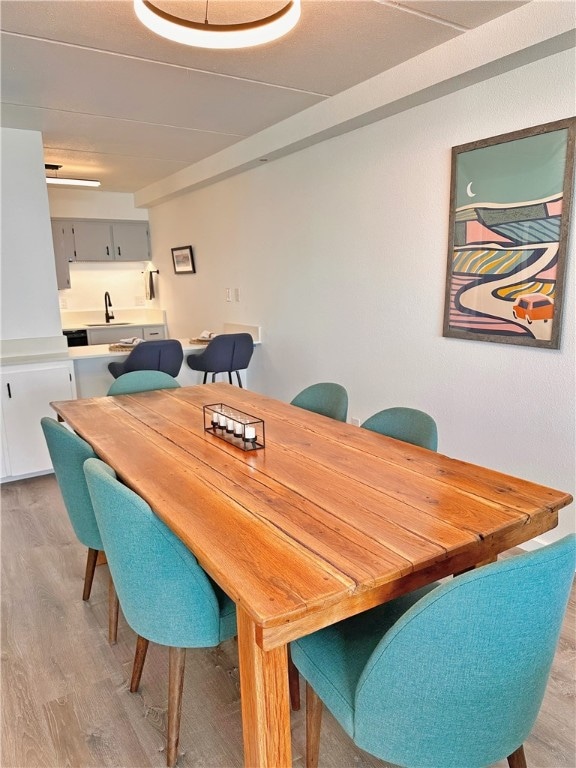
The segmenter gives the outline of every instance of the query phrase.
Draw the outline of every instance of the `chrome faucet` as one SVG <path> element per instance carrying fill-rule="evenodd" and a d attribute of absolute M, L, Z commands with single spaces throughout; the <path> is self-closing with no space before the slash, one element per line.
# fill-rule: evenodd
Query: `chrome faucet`
<path fill-rule="evenodd" d="M 109 324 L 111 319 L 114 319 L 114 314 L 112 310 L 112 305 L 110 295 L 107 290 L 104 295 L 105 311 L 105 322 Z"/>

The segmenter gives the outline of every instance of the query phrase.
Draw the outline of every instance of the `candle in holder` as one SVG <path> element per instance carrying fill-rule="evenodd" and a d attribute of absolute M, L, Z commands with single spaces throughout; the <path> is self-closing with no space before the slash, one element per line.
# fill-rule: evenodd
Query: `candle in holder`
<path fill-rule="evenodd" d="M 226 423 L 226 432 L 232 434 L 234 431 L 234 420 L 231 418 L 227 418 Z"/>
<path fill-rule="evenodd" d="M 244 440 L 252 442 L 256 440 L 256 431 L 255 427 L 247 425 L 244 430 Z"/>
<path fill-rule="evenodd" d="M 224 413 L 220 413 L 219 415 L 218 413 L 218 420 L 219 426 L 222 430 L 226 428 L 227 419 L 226 421 L 226 416 Z"/>
<path fill-rule="evenodd" d="M 240 438 L 243 436 L 243 425 L 240 421 L 235 421 L 234 424 L 234 436 Z"/>
<path fill-rule="evenodd" d="M 211 417 L 211 423 L 213 428 L 216 428 L 219 424 L 219 419 L 217 411 L 213 411 Z"/>

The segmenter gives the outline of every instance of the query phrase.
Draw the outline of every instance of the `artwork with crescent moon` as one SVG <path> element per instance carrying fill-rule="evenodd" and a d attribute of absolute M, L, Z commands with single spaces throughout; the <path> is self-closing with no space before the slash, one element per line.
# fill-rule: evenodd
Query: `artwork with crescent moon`
<path fill-rule="evenodd" d="M 447 337 L 559 349 L 562 320 L 562 304 L 574 168 L 576 118 L 569 118 L 453 148 L 447 273 L 443 335 Z"/>

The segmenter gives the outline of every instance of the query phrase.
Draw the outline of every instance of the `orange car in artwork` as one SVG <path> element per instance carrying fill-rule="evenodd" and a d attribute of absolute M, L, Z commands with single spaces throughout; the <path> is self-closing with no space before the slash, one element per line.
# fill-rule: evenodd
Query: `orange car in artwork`
<path fill-rule="evenodd" d="M 542 320 L 545 322 L 553 318 L 554 308 L 553 300 L 541 293 L 533 293 L 520 296 L 513 308 L 513 316 L 517 319 L 525 319 L 530 324 L 535 320 Z"/>

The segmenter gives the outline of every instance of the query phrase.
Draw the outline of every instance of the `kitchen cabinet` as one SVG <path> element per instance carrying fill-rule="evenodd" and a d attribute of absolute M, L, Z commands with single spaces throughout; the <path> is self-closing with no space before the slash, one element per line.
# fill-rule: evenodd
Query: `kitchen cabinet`
<path fill-rule="evenodd" d="M 102 220 L 52 219 L 52 225 L 55 255 L 57 251 L 70 262 L 145 261 L 150 259 L 149 227 L 147 221 L 112 221 Z"/>
<path fill-rule="evenodd" d="M 45 416 L 56 416 L 50 405 L 51 401 L 75 399 L 76 395 L 73 364 L 71 360 L 48 363 L 34 363 L 4 366 L 1 371 L 2 383 L 1 409 L 2 413 L 2 443 L 3 447 L 2 474 L 3 479 L 8 479 L 50 472 L 52 466 L 40 424 L 40 419 Z"/>
<path fill-rule="evenodd" d="M 74 241 L 75 261 L 114 261 L 114 256 L 111 225 L 109 222 L 95 221 L 74 221 L 73 225 Z"/>
<path fill-rule="evenodd" d="M 125 338 L 136 337 L 146 340 L 154 340 L 166 338 L 166 330 L 164 325 L 146 326 L 131 325 L 111 325 L 108 327 L 88 328 L 88 344 L 91 345 L 116 343 Z"/>
<path fill-rule="evenodd" d="M 74 260 L 74 237 L 72 223 L 62 220 L 53 219 L 51 222 L 57 281 L 58 290 L 71 288 L 69 263 Z"/>
<path fill-rule="evenodd" d="M 149 234 L 147 222 L 116 222 L 112 224 L 112 236 L 114 251 L 114 257 L 116 261 L 121 261 L 148 260 L 150 257 Z"/>

